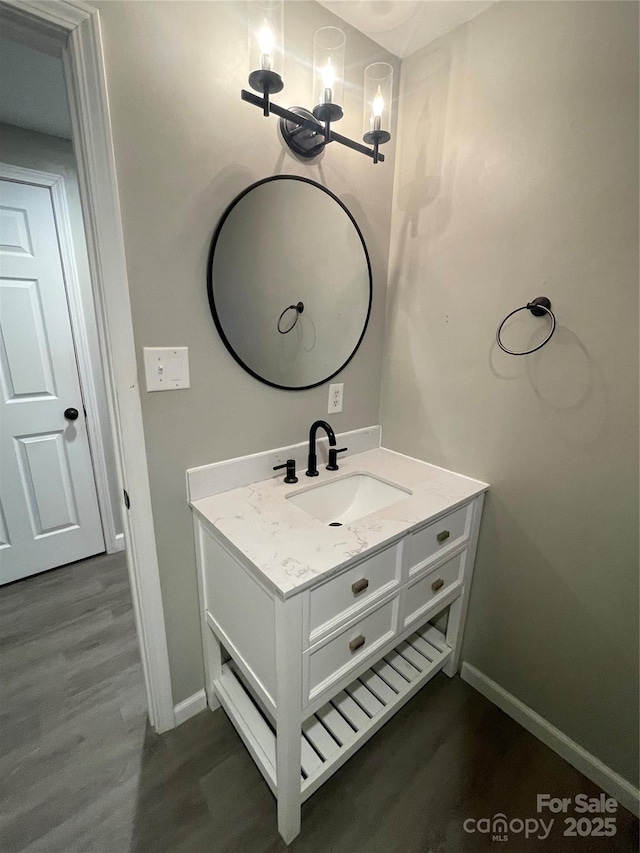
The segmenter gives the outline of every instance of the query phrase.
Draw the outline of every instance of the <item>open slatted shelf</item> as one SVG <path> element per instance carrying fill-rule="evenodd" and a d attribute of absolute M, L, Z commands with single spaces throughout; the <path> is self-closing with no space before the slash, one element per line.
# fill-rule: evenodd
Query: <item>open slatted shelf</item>
<path fill-rule="evenodd" d="M 303 723 L 301 735 L 301 798 L 306 799 L 432 677 L 445 665 L 451 654 L 442 633 L 428 623 L 374 664 Z M 215 682 L 217 696 L 263 774 L 273 793 L 277 793 L 276 750 L 276 734 L 235 672 L 231 663 L 223 666 L 221 676 Z"/>

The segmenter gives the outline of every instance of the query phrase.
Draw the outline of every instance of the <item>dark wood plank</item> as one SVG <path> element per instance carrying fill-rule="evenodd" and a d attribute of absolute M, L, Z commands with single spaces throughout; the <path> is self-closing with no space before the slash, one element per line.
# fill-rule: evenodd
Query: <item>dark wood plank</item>
<path fill-rule="evenodd" d="M 277 834 L 275 800 L 223 711 L 205 711 L 176 730 L 158 737 L 146 722 L 145 698 L 124 558 L 102 556 L 0 589 L 0 835 L 3 853 L 281 853 L 287 849 Z M 536 793 L 546 792 L 556 796 L 597 795 L 600 790 L 457 677 L 437 676 L 303 806 L 302 832 L 289 849 L 295 853 L 450 853 L 497 849 L 490 836 L 464 833 L 463 820 L 504 813 L 511 817 L 535 817 Z M 637 850 L 637 821 L 621 807 L 617 815 L 617 835 L 612 838 L 563 838 L 560 819 L 546 842 L 513 835 L 505 846 L 510 852 L 627 853 Z"/>

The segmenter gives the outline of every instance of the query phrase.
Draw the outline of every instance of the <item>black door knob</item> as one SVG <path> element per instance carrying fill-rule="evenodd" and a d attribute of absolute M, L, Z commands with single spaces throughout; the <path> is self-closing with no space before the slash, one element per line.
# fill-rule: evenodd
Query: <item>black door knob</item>
<path fill-rule="evenodd" d="M 74 421 L 78 418 L 79 414 L 78 409 L 70 407 L 64 411 L 64 417 L 70 421 Z"/>

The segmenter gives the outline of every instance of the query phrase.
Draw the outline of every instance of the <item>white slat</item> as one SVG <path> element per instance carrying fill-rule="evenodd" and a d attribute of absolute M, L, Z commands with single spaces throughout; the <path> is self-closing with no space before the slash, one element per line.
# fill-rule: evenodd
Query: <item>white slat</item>
<path fill-rule="evenodd" d="M 316 770 L 322 766 L 322 761 L 304 737 L 301 737 L 301 760 L 302 770 L 308 779 Z"/>
<path fill-rule="evenodd" d="M 321 757 L 325 761 L 338 751 L 339 746 L 320 721 L 314 715 L 303 722 L 302 726 L 302 730 L 304 734 Z"/>
<path fill-rule="evenodd" d="M 428 624 L 419 629 L 417 633 L 427 641 L 437 648 L 441 652 L 447 651 L 448 647 L 445 641 L 443 634 L 434 627 Z"/>
<path fill-rule="evenodd" d="M 404 692 L 409 682 L 383 659 L 372 665 L 371 669 L 395 690 L 399 693 Z"/>
<path fill-rule="evenodd" d="M 440 659 L 441 655 L 441 652 L 425 640 L 417 633 L 410 636 L 407 641 L 419 651 L 423 655 L 429 659 L 434 661 Z"/>
<path fill-rule="evenodd" d="M 431 664 L 431 660 L 424 656 L 406 641 L 398 645 L 395 650 L 412 664 L 421 672 L 428 668 Z"/>
<path fill-rule="evenodd" d="M 225 666 L 218 681 L 222 687 L 233 706 L 233 710 L 244 724 L 243 728 L 250 733 L 254 742 L 250 750 L 258 746 L 274 770 L 276 766 L 276 738 L 274 732 L 269 727 L 238 679 L 229 667 Z"/>
<path fill-rule="evenodd" d="M 404 676 L 408 681 L 412 681 L 419 675 L 419 671 L 394 650 L 383 657 L 384 659 Z"/>
<path fill-rule="evenodd" d="M 384 706 L 360 681 L 356 680 L 345 688 L 346 692 L 372 717 L 382 710 Z"/>
<path fill-rule="evenodd" d="M 370 721 L 362 709 L 343 690 L 331 700 L 331 704 L 335 706 L 340 712 L 352 725 L 357 732 Z"/>
<path fill-rule="evenodd" d="M 342 746 L 350 742 L 355 738 L 355 732 L 339 711 L 330 704 L 327 704 L 316 713 L 316 715 Z"/>
<path fill-rule="evenodd" d="M 381 678 L 371 670 L 367 670 L 359 679 L 385 706 L 388 705 L 395 700 L 397 693 Z"/>

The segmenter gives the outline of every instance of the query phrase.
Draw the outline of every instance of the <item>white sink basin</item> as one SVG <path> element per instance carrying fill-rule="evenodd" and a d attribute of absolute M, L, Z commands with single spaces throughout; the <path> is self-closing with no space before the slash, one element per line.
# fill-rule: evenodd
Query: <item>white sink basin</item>
<path fill-rule="evenodd" d="M 287 496 L 293 504 L 314 518 L 327 523 L 344 524 L 354 521 L 406 498 L 412 494 L 410 490 L 400 487 L 368 474 L 354 473 L 341 478 L 313 486 L 306 489 Z"/>

